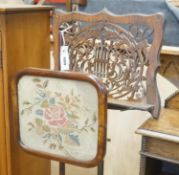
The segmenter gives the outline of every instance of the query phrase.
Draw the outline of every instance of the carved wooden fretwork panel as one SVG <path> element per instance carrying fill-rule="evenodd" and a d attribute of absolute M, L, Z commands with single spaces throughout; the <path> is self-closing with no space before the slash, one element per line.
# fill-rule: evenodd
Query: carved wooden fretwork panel
<path fill-rule="evenodd" d="M 68 66 L 62 69 L 63 64 L 61 64 L 64 60 L 61 54 L 65 48 L 68 52 L 69 60 L 69 71 L 77 71 L 91 73 L 97 75 L 104 82 L 108 89 L 108 96 L 115 101 L 119 99 L 133 101 L 142 104 L 149 104 L 153 105 L 153 110 L 149 110 L 155 118 L 159 115 L 160 107 L 160 100 L 156 80 L 156 76 L 157 70 L 160 64 L 159 56 L 163 33 L 164 18 L 162 14 L 144 15 L 139 14 L 127 15 L 119 15 L 113 14 L 105 10 L 95 14 L 88 14 L 80 12 L 67 13 L 61 12 L 56 12 L 54 15 L 53 25 L 54 43 L 55 69 L 68 70 Z M 65 45 L 68 46 L 68 51 L 66 47 L 60 47 Z"/>
<path fill-rule="evenodd" d="M 65 44 L 69 46 L 70 70 L 91 73 L 97 75 L 105 83 L 107 87 L 109 92 L 109 96 L 115 98 L 127 98 L 130 100 L 139 100 L 143 98 L 146 94 L 145 75 L 146 64 L 148 64 L 148 59 L 146 54 L 150 47 L 149 42 L 151 42 L 153 38 L 152 36 L 153 30 L 147 26 L 141 25 L 126 25 L 122 27 L 118 25 L 102 21 L 97 23 L 87 23 L 78 21 L 70 25 L 66 23 L 61 26 L 61 28 L 64 34 L 64 40 Z"/>

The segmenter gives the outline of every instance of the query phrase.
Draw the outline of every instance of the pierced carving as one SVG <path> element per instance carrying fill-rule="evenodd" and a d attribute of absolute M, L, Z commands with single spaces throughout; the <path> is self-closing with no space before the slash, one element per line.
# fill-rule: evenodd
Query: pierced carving
<path fill-rule="evenodd" d="M 105 10 L 95 14 L 89 14 L 78 12 L 69 13 L 57 12 L 54 15 L 54 44 L 55 66 L 58 70 L 60 66 L 60 46 L 65 45 L 69 45 L 70 71 L 78 71 L 91 73 L 97 75 L 107 85 L 109 97 L 117 99 L 126 99 L 132 101 L 136 101 L 142 104 L 150 104 L 154 106 L 154 109 L 150 111 L 154 117 L 158 118 L 160 109 L 160 100 L 156 80 L 156 73 L 160 63 L 159 56 L 163 33 L 164 19 L 163 14 L 145 15 L 138 14 L 128 15 L 115 15 Z M 61 31 L 59 40 L 59 25 Z"/>
<path fill-rule="evenodd" d="M 76 22 L 70 25 L 68 24 L 63 24 L 62 31 L 64 31 L 64 36 L 65 44 L 69 46 L 70 70 L 84 72 L 92 73 L 101 78 L 101 80 L 105 83 L 107 87 L 109 92 L 109 96 L 113 98 L 127 98 L 130 100 L 140 100 L 146 95 L 144 66 L 148 63 L 148 59 L 146 55 L 147 50 L 149 47 L 149 42 L 152 38 L 153 30 L 146 26 L 138 25 L 132 25 L 121 27 L 118 25 L 105 22 L 100 22 L 91 24 L 83 22 Z M 128 26 L 128 29 L 124 28 Z"/>

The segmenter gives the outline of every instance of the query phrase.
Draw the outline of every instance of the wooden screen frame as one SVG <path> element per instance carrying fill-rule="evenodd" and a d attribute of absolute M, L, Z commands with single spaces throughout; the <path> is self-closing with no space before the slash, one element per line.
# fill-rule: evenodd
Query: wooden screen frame
<path fill-rule="evenodd" d="M 106 88 L 100 80 L 95 76 L 82 73 L 66 72 L 53 71 L 44 69 L 36 69 L 28 68 L 18 73 L 14 82 L 13 83 L 13 87 L 15 91 L 15 97 L 14 95 L 15 101 L 16 113 L 15 117 L 14 124 L 16 127 L 16 135 L 17 141 L 22 149 L 28 153 L 38 156 L 62 162 L 84 167 L 92 167 L 98 165 L 100 161 L 102 161 L 106 151 L 106 137 L 107 115 L 107 92 Z M 70 80 L 75 80 L 85 82 L 87 82 L 94 86 L 97 92 L 98 96 L 98 138 L 97 153 L 94 159 L 93 159 L 89 161 L 73 160 L 74 159 L 65 158 L 61 156 L 56 156 L 53 154 L 43 152 L 31 149 L 24 145 L 20 140 L 19 118 L 18 97 L 18 87 L 17 87 L 19 80 L 24 76 L 36 76 L 54 78 L 58 78 Z"/>
<path fill-rule="evenodd" d="M 140 14 L 136 13 L 136 14 L 121 15 L 117 15 L 112 13 L 105 9 L 97 13 L 92 14 L 81 12 L 69 12 L 59 11 L 54 13 L 53 20 L 53 24 L 54 46 L 55 69 L 60 71 L 60 59 L 59 61 L 60 53 L 60 47 L 62 44 L 59 33 L 59 27 L 62 23 L 66 23 L 74 21 L 80 21 L 90 23 L 95 23 L 103 21 L 104 22 L 109 22 L 113 24 L 121 23 L 126 25 L 127 24 L 136 24 L 134 25 L 144 24 L 149 27 L 153 28 L 153 36 L 154 36 L 152 45 L 151 46 L 150 52 L 148 52 L 146 56 L 149 60 L 149 67 L 146 74 L 146 103 L 152 105 L 153 105 L 153 109 L 148 110 L 152 115 L 154 118 L 158 118 L 160 113 L 161 104 L 160 103 L 160 97 L 157 84 L 156 78 L 157 70 L 159 69 L 160 65 L 160 51 L 162 43 L 163 35 L 163 29 L 165 21 L 164 19 L 164 15 L 161 13 L 157 13 L 148 15 Z"/>

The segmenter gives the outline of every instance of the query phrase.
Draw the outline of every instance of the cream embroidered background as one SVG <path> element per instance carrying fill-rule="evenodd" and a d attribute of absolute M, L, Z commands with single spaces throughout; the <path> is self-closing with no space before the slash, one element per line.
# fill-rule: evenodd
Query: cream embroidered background
<path fill-rule="evenodd" d="M 21 142 L 27 147 L 37 151 L 42 151 L 45 153 L 50 153 L 72 159 L 88 161 L 94 159 L 97 153 L 98 131 L 97 133 L 98 125 L 98 99 L 97 92 L 94 86 L 86 82 L 53 78 L 48 78 L 28 76 L 23 76 L 20 80 L 18 86 L 19 115 L 20 127 L 20 132 Z"/>

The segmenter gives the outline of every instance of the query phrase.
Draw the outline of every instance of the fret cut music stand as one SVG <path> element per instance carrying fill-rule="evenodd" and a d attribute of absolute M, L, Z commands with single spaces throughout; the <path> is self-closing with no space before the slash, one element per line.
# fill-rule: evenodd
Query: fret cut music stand
<path fill-rule="evenodd" d="M 53 19 L 54 53 L 56 70 L 64 71 L 83 72 L 96 75 L 105 84 L 108 91 L 108 107 L 112 109 L 127 110 L 141 110 L 150 112 L 153 118 L 159 118 L 160 108 L 160 99 L 156 79 L 156 74 L 160 64 L 160 60 L 159 58 L 163 35 L 164 21 L 164 16 L 160 13 L 148 15 L 137 14 L 119 15 L 114 14 L 105 9 L 104 10 L 94 14 L 79 12 L 73 12 L 55 11 Z M 63 69 L 63 65 L 69 61 L 68 70 L 67 68 Z M 63 54 L 63 49 L 65 46 L 68 53 Z"/>
<path fill-rule="evenodd" d="M 83 72 L 95 75 L 105 84 L 108 91 L 108 109 L 129 110 L 139 110 L 151 112 L 152 117 L 158 119 L 160 112 L 160 99 L 156 79 L 156 74 L 160 64 L 160 60 L 159 58 L 163 35 L 164 21 L 164 17 L 161 13 L 151 14 L 152 15 L 136 14 L 120 15 L 114 14 L 105 9 L 101 11 L 93 14 L 81 12 L 73 12 L 55 11 L 53 18 L 54 53 L 56 70 L 64 71 Z M 103 175 L 103 163 L 98 168 L 98 174 Z"/>
<path fill-rule="evenodd" d="M 106 145 L 106 112 L 107 108 L 106 103 L 106 87 L 100 82 L 96 76 L 81 73 L 61 72 L 57 72 L 48 70 L 36 69 L 26 69 L 18 74 L 16 79 L 15 86 L 16 95 L 17 115 L 15 120 L 16 122 L 17 130 L 16 134 L 21 148 L 27 152 L 32 154 L 61 162 L 60 165 L 60 175 L 64 175 L 65 171 L 64 164 L 67 163 L 83 167 L 92 167 L 98 165 L 100 161 L 102 161 L 105 153 Z"/>

